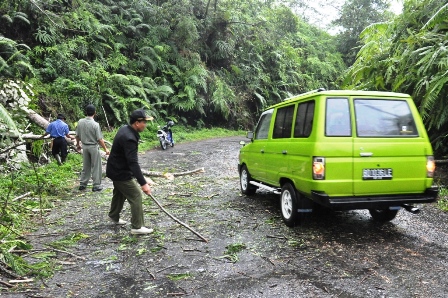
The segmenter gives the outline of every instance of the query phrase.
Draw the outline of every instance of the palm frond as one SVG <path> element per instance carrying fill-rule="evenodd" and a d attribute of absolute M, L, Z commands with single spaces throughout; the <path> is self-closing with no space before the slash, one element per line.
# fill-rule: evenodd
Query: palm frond
<path fill-rule="evenodd" d="M 446 21 L 448 17 L 448 3 L 444 5 L 425 23 L 425 24 L 422 28 L 422 30 L 432 29 L 433 28 L 438 24 L 442 22 L 446 22 Z"/>
<path fill-rule="evenodd" d="M 14 121 L 11 117 L 9 113 L 1 103 L 0 105 L 0 120 L 4 122 L 8 127 L 10 132 L 10 134 L 16 135 L 21 139 L 19 131 L 16 126 Z"/>

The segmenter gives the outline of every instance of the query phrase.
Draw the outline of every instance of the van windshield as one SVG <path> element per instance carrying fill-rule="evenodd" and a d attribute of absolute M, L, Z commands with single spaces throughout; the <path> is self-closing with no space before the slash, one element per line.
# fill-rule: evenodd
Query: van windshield
<path fill-rule="evenodd" d="M 366 99 L 355 99 L 354 102 L 357 135 L 361 137 L 416 137 L 418 134 L 412 114 L 407 101 L 403 100 Z"/>

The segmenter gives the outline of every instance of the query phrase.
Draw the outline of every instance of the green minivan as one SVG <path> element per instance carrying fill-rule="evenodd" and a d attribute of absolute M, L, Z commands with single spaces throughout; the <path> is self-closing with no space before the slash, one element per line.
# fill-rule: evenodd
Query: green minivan
<path fill-rule="evenodd" d="M 401 207 L 416 214 L 419 210 L 411 204 L 434 202 L 438 195 L 438 188 L 432 184 L 435 167 L 432 147 L 420 116 L 411 97 L 407 94 L 387 92 L 342 90 L 327 91 L 322 88 L 286 99 L 282 102 L 270 107 L 262 113 L 254 132 L 247 132 L 250 142 L 240 149 L 238 166 L 241 190 L 244 195 L 253 195 L 258 188 L 265 188 L 281 195 L 280 203 L 282 218 L 286 225 L 293 226 L 305 215 L 320 206 L 338 210 L 368 209 L 373 219 L 379 221 L 389 221 L 394 219 Z"/>

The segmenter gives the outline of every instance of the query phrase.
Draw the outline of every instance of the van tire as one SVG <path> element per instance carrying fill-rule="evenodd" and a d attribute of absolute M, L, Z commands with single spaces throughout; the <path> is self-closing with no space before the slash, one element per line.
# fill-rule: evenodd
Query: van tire
<path fill-rule="evenodd" d="M 293 227 L 299 219 L 299 215 L 297 211 L 298 209 L 298 199 L 297 194 L 294 187 L 290 183 L 286 183 L 282 186 L 280 204 L 281 213 L 284 223 L 289 227 Z"/>
<path fill-rule="evenodd" d="M 257 187 L 253 185 L 250 184 L 251 178 L 250 174 L 246 166 L 247 165 L 243 165 L 240 172 L 240 182 L 241 192 L 246 195 L 252 195 L 256 193 Z"/>
<path fill-rule="evenodd" d="M 378 222 L 387 222 L 393 220 L 396 216 L 398 212 L 398 210 L 382 209 L 369 209 L 369 212 L 374 220 Z"/>

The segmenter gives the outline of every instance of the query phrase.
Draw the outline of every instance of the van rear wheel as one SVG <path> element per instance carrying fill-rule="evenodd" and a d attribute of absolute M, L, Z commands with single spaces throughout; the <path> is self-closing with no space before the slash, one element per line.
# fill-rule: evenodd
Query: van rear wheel
<path fill-rule="evenodd" d="M 255 194 L 257 187 L 254 186 L 250 184 L 251 178 L 250 174 L 246 166 L 247 165 L 243 165 L 240 172 L 240 180 L 241 192 L 246 195 L 251 195 Z"/>
<path fill-rule="evenodd" d="M 385 222 L 393 220 L 396 216 L 398 212 L 398 210 L 382 209 L 369 209 L 369 212 L 374 220 L 380 222 Z"/>
<path fill-rule="evenodd" d="M 293 227 L 298 220 L 299 215 L 297 211 L 298 209 L 298 200 L 296 192 L 293 186 L 289 183 L 285 183 L 282 188 L 281 193 L 281 197 L 280 204 L 282 217 L 285 224 L 290 227 Z"/>

